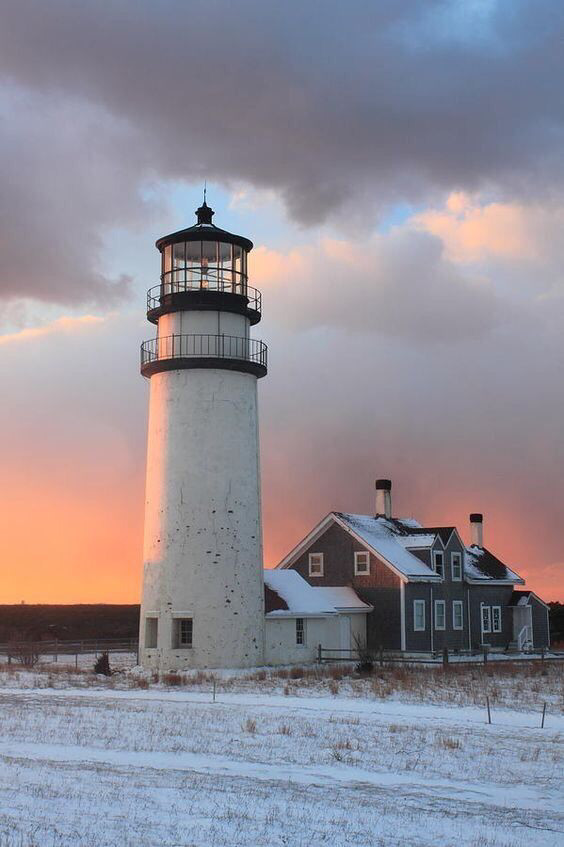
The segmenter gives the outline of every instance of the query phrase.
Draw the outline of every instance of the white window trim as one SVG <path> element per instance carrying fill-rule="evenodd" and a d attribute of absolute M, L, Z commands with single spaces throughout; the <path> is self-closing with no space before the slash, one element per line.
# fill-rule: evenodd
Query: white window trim
<path fill-rule="evenodd" d="M 324 577 L 324 555 L 321 551 L 317 553 L 309 553 L 309 576 L 313 578 Z M 319 564 L 320 568 L 319 572 L 312 572 L 312 561 L 313 557 L 319 557 Z"/>
<path fill-rule="evenodd" d="M 185 615 L 181 617 L 176 613 L 173 618 L 172 637 L 173 643 L 172 650 L 189 650 L 193 649 L 194 639 L 194 618 L 190 615 Z M 180 635 L 181 631 L 181 622 L 184 620 L 192 620 L 192 640 L 190 644 L 181 643 Z"/>
<path fill-rule="evenodd" d="M 413 630 L 421 632 L 426 631 L 426 601 L 424 600 L 417 599 L 413 601 Z M 423 626 L 417 626 L 417 614 L 416 610 L 418 606 L 422 607 L 423 611 Z"/>
<path fill-rule="evenodd" d="M 159 618 L 157 614 L 147 614 L 145 620 L 145 649 L 155 649 L 158 647 L 159 627 Z M 155 644 L 147 644 L 147 638 L 149 627 L 149 623 L 154 621 L 156 622 L 155 640 Z"/>
<path fill-rule="evenodd" d="M 462 557 L 461 553 L 457 552 L 451 552 L 451 578 L 453 582 L 458 582 L 462 581 Z M 460 576 L 455 578 L 454 571 L 454 563 L 455 557 L 458 559 L 460 571 Z"/>
<path fill-rule="evenodd" d="M 301 648 L 306 648 L 307 636 L 306 634 L 307 630 L 307 624 L 305 618 L 296 618 L 295 629 L 296 647 Z M 298 633 L 297 624 L 298 619 L 302 621 L 302 625 L 303 639 L 302 643 L 298 643 L 297 638 L 297 631 Z"/>
<path fill-rule="evenodd" d="M 434 600 L 434 626 L 435 630 L 439 630 L 444 631 L 446 628 L 446 604 L 444 600 Z M 438 619 L 437 612 L 437 608 L 442 606 L 443 612 L 442 619 L 443 617 L 443 626 L 438 625 L 437 620 Z"/>
<path fill-rule="evenodd" d="M 502 619 L 501 606 L 491 606 L 491 632 L 498 634 L 502 632 Z M 495 621 L 494 610 L 498 610 L 498 620 L 499 626 L 497 629 L 495 626 Z"/>
<path fill-rule="evenodd" d="M 354 572 L 355 576 L 363 575 L 361 576 L 370 575 L 370 555 L 368 551 L 354 551 Z M 359 558 L 364 557 L 366 558 L 366 570 L 359 570 Z"/>
<path fill-rule="evenodd" d="M 459 631 L 464 629 L 464 602 L 460 600 L 453 600 L 452 607 L 452 619 L 453 629 Z M 456 619 L 455 608 L 460 608 L 460 625 L 456 625 Z"/>
<path fill-rule="evenodd" d="M 490 634 L 492 630 L 491 627 L 492 622 L 491 615 L 491 607 L 481 604 L 480 614 L 481 618 L 481 628 L 482 634 Z M 484 627 L 484 611 L 488 611 L 487 612 L 488 629 Z"/>
<path fill-rule="evenodd" d="M 442 571 L 441 578 L 444 579 L 445 569 L 445 555 L 444 551 L 440 550 L 433 550 L 433 570 L 438 574 L 436 562 L 437 555 L 442 556 Z"/>

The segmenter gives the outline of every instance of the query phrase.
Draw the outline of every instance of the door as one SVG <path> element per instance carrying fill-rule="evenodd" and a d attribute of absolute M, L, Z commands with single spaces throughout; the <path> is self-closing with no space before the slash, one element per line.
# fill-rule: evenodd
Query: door
<path fill-rule="evenodd" d="M 532 647 L 533 643 L 532 612 L 531 605 L 518 605 L 513 608 L 513 639 L 518 649 L 522 649 L 529 642 Z"/>
<path fill-rule="evenodd" d="M 491 607 L 481 604 L 481 626 L 482 644 L 484 644 L 484 635 L 491 633 Z"/>
<path fill-rule="evenodd" d="M 351 642 L 351 621 L 350 616 L 346 615 L 339 615 L 340 646 L 341 651 L 346 651 L 350 650 L 352 645 Z M 349 656 L 346 652 L 342 652 L 340 655 L 344 658 L 349 658 Z"/>

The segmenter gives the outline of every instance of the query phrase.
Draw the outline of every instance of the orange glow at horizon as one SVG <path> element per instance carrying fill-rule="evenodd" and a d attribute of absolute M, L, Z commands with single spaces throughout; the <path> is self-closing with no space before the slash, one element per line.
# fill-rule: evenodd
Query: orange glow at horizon
<path fill-rule="evenodd" d="M 101 481 L 95 486 L 79 486 L 75 480 L 66 485 L 61 480 L 24 478 L 11 475 L 5 480 L 10 496 L 4 499 L 0 520 L 3 542 L 1 603 L 139 603 L 141 585 L 143 514 L 143 475 L 141 470 L 120 484 Z M 500 509 L 490 518 L 485 514 L 485 545 L 526 579 L 526 586 L 547 601 L 564 600 L 564 565 L 539 566 L 535 561 L 535 538 L 529 540 L 514 518 Z M 281 513 L 267 500 L 265 526 L 265 567 L 272 567 L 332 508 L 329 503 L 310 519 L 297 504 Z M 464 540 L 468 542 L 467 521 L 468 504 L 457 505 L 443 493 L 443 498 L 427 506 L 427 512 L 413 515 L 423 523 L 431 524 L 456 525 Z M 262 486 L 271 494 L 277 488 L 276 481 L 265 479 Z M 397 513 L 403 512 L 399 501 Z"/>

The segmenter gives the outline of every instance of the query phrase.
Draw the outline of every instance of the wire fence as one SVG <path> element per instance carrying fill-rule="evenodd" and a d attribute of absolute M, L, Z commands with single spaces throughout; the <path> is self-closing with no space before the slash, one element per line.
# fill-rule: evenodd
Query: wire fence
<path fill-rule="evenodd" d="M 103 653 L 114 654 L 134 654 L 138 659 L 138 639 L 104 639 L 56 640 L 20 641 L 11 641 L 0 645 L 0 660 L 4 660 L 8 664 L 21 664 L 25 666 L 32 666 L 42 661 L 50 661 L 55 662 L 68 660 L 74 657 L 74 663 L 78 668 L 78 657 L 86 655 L 97 657 Z"/>
<path fill-rule="evenodd" d="M 485 649 L 478 651 L 453 651 L 445 650 L 428 653 L 401 655 L 393 652 L 381 650 L 373 651 L 355 648 L 328 648 L 318 644 L 317 661 L 321 663 L 350 662 L 368 661 L 374 664 L 387 665 L 424 665 L 437 666 L 453 664 L 467 665 L 482 665 L 492 662 L 510 661 L 515 662 L 548 662 L 564 660 L 564 651 L 555 651 L 542 648 L 537 651 L 526 654 L 515 654 L 507 652 L 495 652 Z"/>

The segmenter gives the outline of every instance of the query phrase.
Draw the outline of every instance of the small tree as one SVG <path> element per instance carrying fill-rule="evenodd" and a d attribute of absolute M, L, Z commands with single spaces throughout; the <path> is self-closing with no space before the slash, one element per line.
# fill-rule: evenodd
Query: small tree
<path fill-rule="evenodd" d="M 97 659 L 94 666 L 94 673 L 103 675 L 107 676 L 111 676 L 112 672 L 110 668 L 109 657 L 108 652 L 103 652 Z"/>
<path fill-rule="evenodd" d="M 10 641 L 7 652 L 9 657 L 14 658 L 17 663 L 29 668 L 35 666 L 39 660 L 40 656 L 39 644 L 25 635 Z"/>
<path fill-rule="evenodd" d="M 366 643 L 359 638 L 356 634 L 354 637 L 355 647 L 359 658 L 359 662 L 355 667 L 355 671 L 360 674 L 371 674 L 374 666 L 374 659 L 371 651 L 367 648 Z"/>

